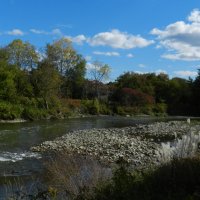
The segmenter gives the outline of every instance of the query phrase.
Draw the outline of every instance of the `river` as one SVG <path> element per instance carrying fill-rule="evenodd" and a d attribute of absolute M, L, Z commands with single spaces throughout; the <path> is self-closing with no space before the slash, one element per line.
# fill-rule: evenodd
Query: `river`
<path fill-rule="evenodd" d="M 19 177 L 23 179 L 25 182 L 30 180 L 36 177 L 37 180 L 38 174 L 42 173 L 41 155 L 36 153 L 30 152 L 29 148 L 47 140 L 52 140 L 57 137 L 61 136 L 72 130 L 84 129 L 99 128 L 122 127 L 128 126 L 132 126 L 136 124 L 141 124 L 150 123 L 156 121 L 167 121 L 177 119 L 184 119 L 180 117 L 178 118 L 167 118 L 137 117 L 133 118 L 123 117 L 115 117 L 103 116 L 99 117 L 90 117 L 48 121 L 49 120 L 29 122 L 10 124 L 0 124 L 0 200 L 5 196 L 5 190 L 4 185 L 14 180 Z"/>

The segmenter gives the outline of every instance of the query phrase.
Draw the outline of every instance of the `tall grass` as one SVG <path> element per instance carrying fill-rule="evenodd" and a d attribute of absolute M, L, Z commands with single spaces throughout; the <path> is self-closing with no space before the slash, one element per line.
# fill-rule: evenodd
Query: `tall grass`
<path fill-rule="evenodd" d="M 197 153 L 199 149 L 200 141 L 200 132 L 194 133 L 196 132 L 191 132 L 188 134 L 183 136 L 182 139 L 176 139 L 175 141 L 161 144 L 161 147 L 158 152 L 159 161 L 162 162 L 168 162 L 173 159 L 177 159 L 191 157 L 196 156 Z"/>

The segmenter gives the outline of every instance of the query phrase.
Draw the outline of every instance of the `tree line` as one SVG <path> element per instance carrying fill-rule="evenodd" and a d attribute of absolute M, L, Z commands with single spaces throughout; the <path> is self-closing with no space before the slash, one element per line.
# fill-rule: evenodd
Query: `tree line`
<path fill-rule="evenodd" d="M 178 78 L 169 79 L 168 75 L 162 73 L 157 75 L 155 73 L 139 74 L 132 72 L 127 72 L 121 75 L 113 82 L 105 83 L 105 80 L 109 78 L 110 70 L 110 66 L 97 61 L 94 62 L 90 71 L 90 78 L 86 78 L 86 60 L 74 49 L 70 40 L 63 38 L 46 45 L 41 52 L 37 51 L 34 45 L 18 39 L 13 41 L 7 45 L 0 48 L 0 119 L 7 119 L 23 118 L 30 119 L 38 119 L 52 117 L 64 117 L 75 112 L 79 113 L 100 114 L 119 114 L 123 115 L 132 114 L 163 114 L 167 113 L 173 115 L 194 115 L 198 116 L 200 113 L 200 104 L 199 100 L 200 94 L 200 70 L 198 75 L 194 80 L 190 79 L 189 80 Z"/>

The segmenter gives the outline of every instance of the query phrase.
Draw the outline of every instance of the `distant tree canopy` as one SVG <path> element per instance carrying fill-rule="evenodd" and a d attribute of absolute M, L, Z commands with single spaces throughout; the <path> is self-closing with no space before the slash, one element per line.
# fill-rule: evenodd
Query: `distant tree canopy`
<path fill-rule="evenodd" d="M 13 118 L 20 115 L 30 118 L 34 116 L 45 115 L 46 110 L 50 112 L 51 108 L 55 112 L 60 113 L 62 109 L 60 102 L 64 99 L 81 99 L 87 102 L 85 105 L 89 106 L 92 111 L 98 110 L 98 114 L 101 110 L 105 113 L 111 113 L 117 110 L 121 112 L 124 109 L 131 107 L 142 113 L 147 107 L 148 112 L 166 112 L 172 115 L 191 115 L 200 116 L 200 69 L 197 76 L 194 80 L 190 79 L 188 80 L 176 77 L 171 79 L 165 73 L 158 74 L 152 73 L 140 74 L 132 72 L 127 72 L 119 76 L 116 81 L 107 83 L 112 68 L 108 65 L 97 61 L 93 62 L 89 71 L 89 77 L 86 77 L 86 59 L 74 49 L 70 40 L 65 38 L 62 38 L 46 45 L 45 52 L 41 53 L 37 50 L 35 46 L 29 43 L 18 39 L 5 46 L 0 48 L 0 118 Z M 93 100 L 93 104 L 87 103 Z M 12 113 L 7 115 L 3 113 Z M 41 110 L 35 110 L 33 109 L 43 109 Z"/>
<path fill-rule="evenodd" d="M 150 96 L 145 96 L 150 99 L 153 98 L 156 103 L 165 103 L 168 109 L 167 110 L 169 114 L 178 115 L 189 115 L 191 114 L 196 115 L 200 115 L 200 108 L 197 113 L 198 107 L 200 104 L 199 100 L 200 98 L 200 73 L 194 81 L 190 80 L 186 80 L 181 78 L 175 78 L 169 79 L 168 75 L 162 73 L 157 75 L 155 73 L 139 74 L 132 72 L 128 72 L 119 76 L 114 84 L 116 89 L 113 94 L 112 99 L 119 102 L 131 105 L 133 98 L 130 97 L 131 92 L 133 95 L 133 90 Z M 127 97 L 127 93 L 129 93 L 129 98 Z M 124 94 L 124 90 L 126 91 L 126 95 Z"/>

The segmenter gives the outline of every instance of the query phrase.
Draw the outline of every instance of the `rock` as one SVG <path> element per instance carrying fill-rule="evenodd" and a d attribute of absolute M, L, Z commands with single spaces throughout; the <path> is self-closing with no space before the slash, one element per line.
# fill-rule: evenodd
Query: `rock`
<path fill-rule="evenodd" d="M 183 122 L 175 121 L 173 122 L 157 122 L 152 124 L 144 125 L 137 125 L 133 127 L 118 128 L 100 129 L 81 130 L 75 131 L 68 133 L 57 139 L 53 141 L 47 141 L 35 147 L 30 148 L 33 151 L 41 152 L 52 151 L 63 151 L 93 156 L 98 159 L 103 160 L 109 162 L 116 162 L 117 160 L 122 158 L 128 162 L 133 164 L 136 166 L 145 166 L 149 164 L 153 164 L 157 163 L 158 158 L 156 153 L 160 146 L 159 141 L 163 141 L 164 139 L 173 140 L 175 137 L 174 132 L 178 138 L 182 136 L 182 135 L 187 134 L 191 127 L 188 124 Z M 198 127 L 192 127 L 195 131 Z"/>

